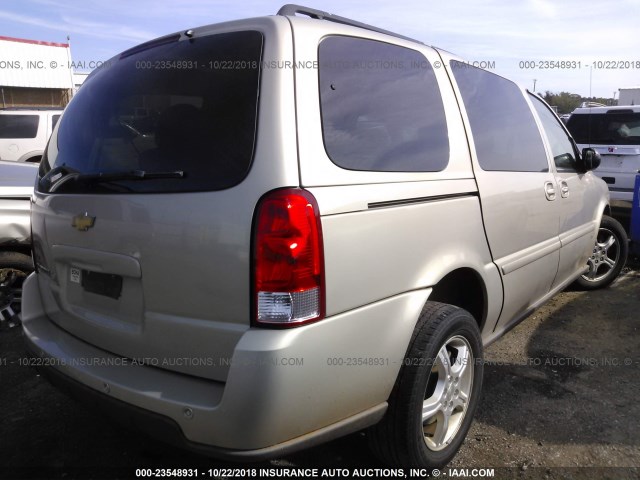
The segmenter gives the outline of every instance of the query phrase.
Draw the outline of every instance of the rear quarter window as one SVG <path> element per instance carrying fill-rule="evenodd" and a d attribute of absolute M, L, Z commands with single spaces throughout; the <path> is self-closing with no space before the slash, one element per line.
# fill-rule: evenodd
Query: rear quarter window
<path fill-rule="evenodd" d="M 429 172 L 443 170 L 449 162 L 449 142 L 444 108 L 434 71 L 425 57 L 417 51 L 381 42 L 350 37 L 332 36 L 324 39 L 319 46 L 319 79 L 323 135 L 326 152 L 334 164 L 346 169 L 364 171 Z"/>
<path fill-rule="evenodd" d="M 456 61 L 451 61 L 451 68 L 462 97 L 469 121 L 476 149 L 477 158 L 482 169 L 488 171 L 514 171 L 547 172 L 549 167 L 543 142 L 532 112 L 518 86 L 509 80 L 481 69 Z"/>
<path fill-rule="evenodd" d="M 34 138 L 37 136 L 39 121 L 39 115 L 14 115 L 8 114 L 6 115 L 0 115 L 0 138 L 9 139 L 21 139 Z"/>

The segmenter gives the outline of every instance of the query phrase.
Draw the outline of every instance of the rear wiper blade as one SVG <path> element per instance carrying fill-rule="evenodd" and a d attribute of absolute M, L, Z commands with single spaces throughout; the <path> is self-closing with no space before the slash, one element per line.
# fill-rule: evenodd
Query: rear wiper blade
<path fill-rule="evenodd" d="M 71 180 L 80 182 L 93 183 L 104 183 L 116 181 L 136 181 L 162 179 L 178 179 L 185 178 L 185 171 L 149 172 L 141 170 L 130 170 L 132 171 L 109 172 L 81 173 L 77 171 L 70 171 L 52 183 L 48 192 L 55 192 L 61 186 Z"/>
<path fill-rule="evenodd" d="M 112 172 L 80 173 L 74 180 L 92 183 L 97 183 L 124 180 L 133 180 L 135 181 L 144 180 L 184 178 L 186 173 L 183 171 L 149 172 L 141 170 L 131 170 L 133 171 Z"/>
<path fill-rule="evenodd" d="M 77 170 L 65 165 L 60 165 L 50 170 L 38 181 L 39 189 L 43 191 L 53 191 L 57 184 L 63 180 L 71 176 L 77 175 L 79 173 Z"/>

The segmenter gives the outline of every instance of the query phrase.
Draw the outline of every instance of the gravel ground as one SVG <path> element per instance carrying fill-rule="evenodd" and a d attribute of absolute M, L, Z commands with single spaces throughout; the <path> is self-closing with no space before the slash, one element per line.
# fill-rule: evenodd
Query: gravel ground
<path fill-rule="evenodd" d="M 494 468 L 495 478 L 542 479 L 571 478 L 640 478 L 640 352 L 640 262 L 636 258 L 611 288 L 593 292 L 566 291 L 556 297 L 504 337 L 487 348 L 483 395 L 472 429 L 456 458 L 440 475 L 444 477 L 472 478 L 473 469 Z M 0 333 L 0 478 L 134 478 L 136 468 L 181 467 L 205 469 L 221 467 L 244 467 L 239 464 L 225 464 L 166 446 L 116 425 L 65 396 L 52 387 L 31 368 L 20 365 L 20 359 L 26 357 L 19 327 L 11 328 L 3 321 Z M 365 434 L 360 433 L 285 458 L 249 466 L 253 468 L 312 467 L 331 468 L 382 467 L 367 449 Z"/>

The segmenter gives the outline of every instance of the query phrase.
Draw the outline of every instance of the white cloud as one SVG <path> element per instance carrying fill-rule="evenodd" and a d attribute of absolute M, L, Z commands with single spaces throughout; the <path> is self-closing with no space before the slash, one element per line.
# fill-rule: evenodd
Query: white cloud
<path fill-rule="evenodd" d="M 41 18 L 0 11 L 0 18 L 27 25 L 63 32 L 67 34 L 80 34 L 99 38 L 131 41 L 136 42 L 140 42 L 158 36 L 158 34 L 136 30 L 130 30 L 110 24 L 88 21 L 84 21 L 79 18 L 69 18 L 61 17 L 61 21 L 45 20 Z"/>
<path fill-rule="evenodd" d="M 557 9 L 552 3 L 547 0 L 530 0 L 530 4 L 534 12 L 544 17 L 552 18 L 556 18 L 557 14 Z"/>
<path fill-rule="evenodd" d="M 600 60 L 639 60 L 637 28 L 640 17 L 640 0 L 621 0 L 610 2 L 589 2 L 587 6 L 580 0 L 557 2 L 550 0 L 532 0 L 509 2 L 494 0 L 458 0 L 454 2 L 426 2 L 422 0 L 396 0 L 392 2 L 377 0 L 317 0 L 307 2 L 322 10 L 390 30 L 448 50 L 470 60 L 495 60 L 498 73 L 530 84 L 532 78 L 538 78 L 540 86 L 588 94 L 588 74 L 581 69 L 574 71 L 523 71 L 519 67 L 519 60 L 579 60 L 585 62 Z M 64 0 L 22 0 L 18 2 L 4 2 L 0 14 L 0 31 L 3 35 L 59 41 L 71 33 L 74 58 L 107 58 L 134 45 L 158 36 L 192 27 L 241 18 L 275 14 L 285 0 L 183 0 L 179 2 L 167 0 L 86 0 L 79 2 Z M 595 93 L 608 96 L 615 88 L 637 82 L 639 69 L 627 70 L 594 71 L 592 84 Z"/>

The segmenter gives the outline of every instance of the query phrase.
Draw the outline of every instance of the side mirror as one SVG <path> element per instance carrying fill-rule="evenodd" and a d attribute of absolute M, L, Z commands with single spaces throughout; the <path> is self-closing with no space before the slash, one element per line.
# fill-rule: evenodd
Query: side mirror
<path fill-rule="evenodd" d="M 598 152 L 591 148 L 583 148 L 581 156 L 578 162 L 578 166 L 585 172 L 596 169 L 600 165 L 601 161 L 601 157 Z"/>

